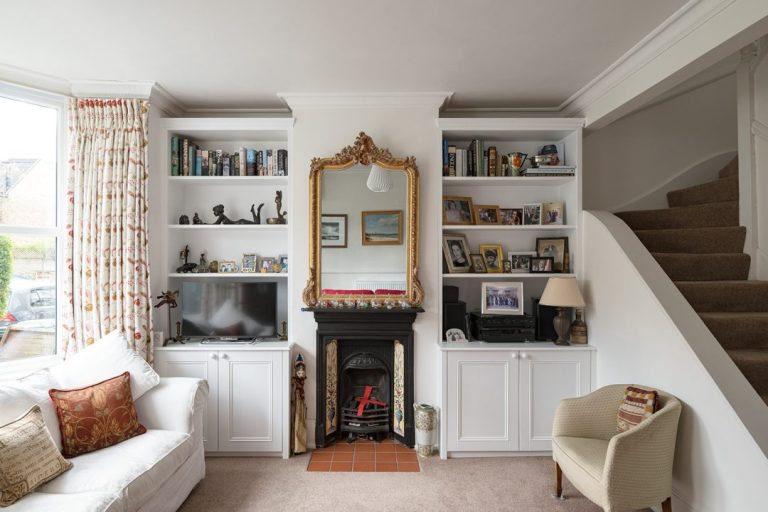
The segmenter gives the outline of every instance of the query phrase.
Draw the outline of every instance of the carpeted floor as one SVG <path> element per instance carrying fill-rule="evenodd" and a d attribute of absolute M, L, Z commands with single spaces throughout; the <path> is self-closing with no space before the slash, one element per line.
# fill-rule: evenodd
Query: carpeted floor
<path fill-rule="evenodd" d="M 306 471 L 309 455 L 305 454 L 288 460 L 264 458 L 206 458 L 207 476 L 194 490 L 179 512 L 312 511 L 384 511 L 391 512 L 430 511 L 469 511 L 473 512 L 512 511 L 518 512 L 557 511 L 599 512 L 599 508 L 587 501 L 564 478 L 564 502 L 551 497 L 554 479 L 553 461 L 547 457 L 460 459 L 441 461 L 438 457 L 422 460 L 420 473 L 331 473 Z"/>

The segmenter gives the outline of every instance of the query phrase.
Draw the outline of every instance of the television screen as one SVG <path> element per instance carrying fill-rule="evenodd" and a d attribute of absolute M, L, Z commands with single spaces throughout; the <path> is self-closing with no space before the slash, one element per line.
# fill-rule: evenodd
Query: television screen
<path fill-rule="evenodd" d="M 182 303 L 182 336 L 195 337 L 271 337 L 277 335 L 277 283 L 252 283 L 234 282 L 230 283 L 190 282 L 183 282 L 181 299 Z"/>

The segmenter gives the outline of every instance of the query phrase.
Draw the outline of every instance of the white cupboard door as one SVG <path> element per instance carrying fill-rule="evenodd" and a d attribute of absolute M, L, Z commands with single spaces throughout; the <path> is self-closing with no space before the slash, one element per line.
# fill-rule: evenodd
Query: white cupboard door
<path fill-rule="evenodd" d="M 466 351 L 456 351 L 448 353 L 448 402 L 447 407 L 448 429 L 447 447 L 449 451 L 514 451 L 518 449 L 518 365 L 516 352 Z"/>
<path fill-rule="evenodd" d="M 520 352 L 520 449 L 524 451 L 551 451 L 551 436 L 555 410 L 562 399 L 580 396 L 590 391 L 590 351 L 560 350 L 555 349 L 551 351 Z"/>
<path fill-rule="evenodd" d="M 207 380 L 209 387 L 209 397 L 203 414 L 204 422 L 203 430 L 204 450 L 209 451 L 216 451 L 218 440 L 218 408 L 217 404 L 219 375 L 218 368 L 218 352 L 194 350 L 182 351 L 155 351 L 155 357 L 154 368 L 161 377 L 189 377 Z"/>
<path fill-rule="evenodd" d="M 282 413 L 283 403 L 288 398 L 283 396 L 281 355 L 279 352 L 249 351 L 220 352 L 220 376 L 219 399 L 220 418 L 219 431 L 219 451 L 232 452 L 280 452 L 282 448 Z"/>

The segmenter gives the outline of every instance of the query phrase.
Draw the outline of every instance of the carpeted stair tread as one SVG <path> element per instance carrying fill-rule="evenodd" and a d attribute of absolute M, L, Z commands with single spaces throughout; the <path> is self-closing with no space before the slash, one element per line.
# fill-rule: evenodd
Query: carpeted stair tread
<path fill-rule="evenodd" d="M 720 202 L 733 201 L 738 201 L 739 193 L 738 176 L 729 176 L 719 180 L 669 192 L 667 194 L 668 203 L 670 207 L 678 207 Z"/>
<path fill-rule="evenodd" d="M 733 349 L 763 348 L 768 349 L 768 312 L 708 312 L 699 314 L 701 318 L 715 337 L 726 350 Z"/>
<path fill-rule="evenodd" d="M 757 392 L 762 395 L 768 393 L 768 371 L 765 370 L 768 368 L 768 349 L 736 349 L 727 351 L 730 356 Z"/>
<path fill-rule="evenodd" d="M 719 171 L 719 178 L 726 178 L 732 176 L 738 176 L 738 157 L 734 157 L 726 166 Z"/>
<path fill-rule="evenodd" d="M 675 281 L 701 281 L 724 280 L 743 280 L 748 278 L 751 257 L 742 253 L 706 254 L 656 253 L 651 253 L 670 278 Z"/>
<path fill-rule="evenodd" d="M 700 313 L 705 312 L 768 312 L 768 282 L 764 281 L 675 281 L 677 287 L 695 310 Z"/>
<path fill-rule="evenodd" d="M 662 229 L 638 230 L 634 232 L 651 253 L 742 253 L 746 237 L 746 228 L 741 226 L 730 226 L 728 227 L 710 227 L 686 229 Z"/>
<path fill-rule="evenodd" d="M 648 210 L 621 212 L 615 214 L 620 218 L 633 230 L 714 227 L 738 226 L 738 201 L 730 201 L 726 202 L 653 210 Z"/>

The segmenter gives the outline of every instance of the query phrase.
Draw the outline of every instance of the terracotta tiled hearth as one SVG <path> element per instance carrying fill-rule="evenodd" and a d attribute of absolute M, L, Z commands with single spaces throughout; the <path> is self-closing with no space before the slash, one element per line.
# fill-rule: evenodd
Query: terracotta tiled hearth
<path fill-rule="evenodd" d="M 308 466 L 307 471 L 330 472 L 419 472 L 420 468 L 416 454 L 413 450 L 390 439 L 386 439 L 380 443 L 375 443 L 371 441 L 358 440 L 351 444 L 344 442 L 335 443 L 325 448 L 319 448 L 313 451 Z"/>

